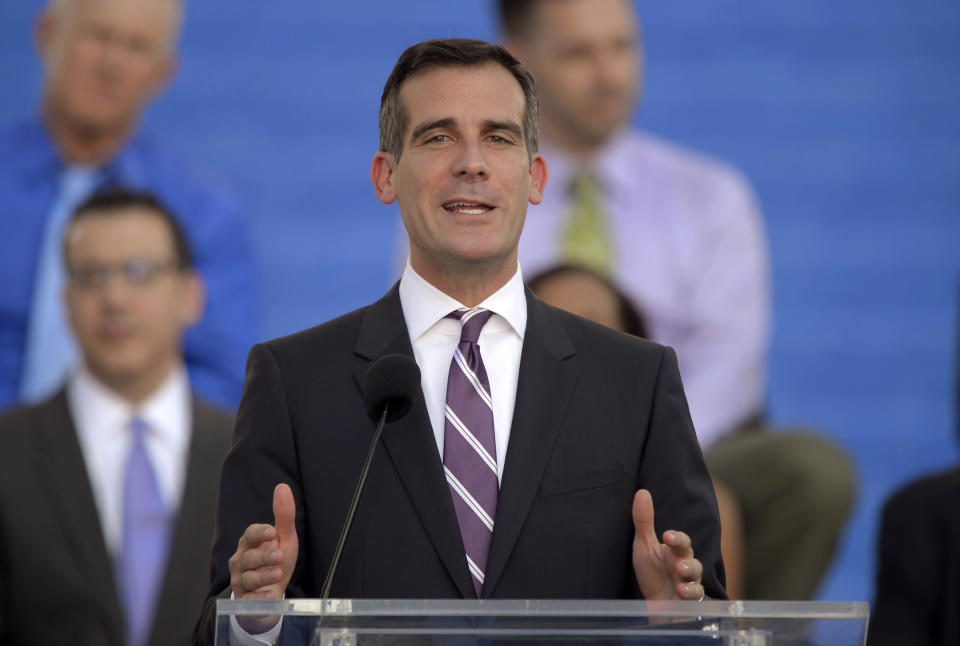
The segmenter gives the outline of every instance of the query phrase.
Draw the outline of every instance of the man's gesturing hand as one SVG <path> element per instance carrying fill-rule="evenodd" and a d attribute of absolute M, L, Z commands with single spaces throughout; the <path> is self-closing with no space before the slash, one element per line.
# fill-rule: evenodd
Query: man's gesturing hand
<path fill-rule="evenodd" d="M 278 484 L 274 491 L 273 501 L 274 525 L 264 524 L 253 524 L 248 526 L 238 543 L 237 550 L 229 560 L 232 590 L 235 599 L 282 599 L 291 577 L 298 557 L 298 540 L 295 527 L 295 504 L 291 488 L 286 484 Z"/>
<path fill-rule="evenodd" d="M 644 488 L 635 493 L 632 510 L 635 532 L 632 554 L 635 573 L 641 592 L 646 600 L 666 600 L 677 599 L 698 600 L 704 596 L 704 588 L 701 582 L 702 564 L 695 558 L 690 538 L 687 534 L 674 530 L 666 530 L 663 535 L 663 543 L 659 542 L 654 525 L 654 510 L 651 494 Z"/>

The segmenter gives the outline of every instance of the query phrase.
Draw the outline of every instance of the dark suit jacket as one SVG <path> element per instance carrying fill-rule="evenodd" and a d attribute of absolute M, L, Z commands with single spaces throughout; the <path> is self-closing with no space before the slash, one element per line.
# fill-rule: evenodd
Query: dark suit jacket
<path fill-rule="evenodd" d="M 960 466 L 948 472 L 924 477 L 897 491 L 884 505 L 879 536 L 876 594 L 868 637 L 868 646 L 879 646 L 909 644 L 913 646 L 957 646 L 960 642 L 960 516 L 957 502 L 960 497 Z"/>
<path fill-rule="evenodd" d="M 79 646 L 121 646 L 125 639 L 124 618 L 115 583 L 114 568 L 101 531 L 98 513 L 65 394 L 63 390 L 53 398 L 37 406 L 18 408 L 0 417 L 0 643 L 6 645 L 45 644 L 69 644 Z M 219 469 L 229 447 L 231 416 L 195 400 L 192 437 L 185 485 L 150 644 L 156 646 L 188 644 L 209 583 L 207 572 L 217 496 Z"/>
<path fill-rule="evenodd" d="M 640 486 L 652 490 L 658 531 L 673 528 L 687 531 L 704 566 L 707 595 L 724 597 L 719 524 L 713 491 L 692 426 L 672 350 L 603 327 L 548 306 L 527 291 L 528 321 L 522 351 L 516 402 L 482 596 L 486 598 L 625 598 L 639 595 L 631 564 L 633 494 Z M 317 327 L 252 348 L 232 448 L 224 466 L 213 559 L 213 585 L 197 641 L 211 640 L 215 597 L 229 594 L 228 560 L 249 523 L 272 522 L 272 491 L 279 481 L 292 485 L 300 550 L 288 597 L 318 597 L 374 428 L 363 409 L 361 385 L 371 362 L 388 353 L 413 354 L 396 287 L 377 303 Z M 336 598 L 475 598 L 457 522 L 425 404 L 421 396 L 406 417 L 386 426 L 331 593 Z"/>

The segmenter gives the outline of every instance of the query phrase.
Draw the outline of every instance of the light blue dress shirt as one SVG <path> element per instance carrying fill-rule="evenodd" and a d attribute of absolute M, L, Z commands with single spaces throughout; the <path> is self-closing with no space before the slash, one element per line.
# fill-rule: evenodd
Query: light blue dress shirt
<path fill-rule="evenodd" d="M 255 262 L 249 226 L 236 199 L 222 184 L 149 138 L 139 134 L 102 168 L 103 181 L 155 193 L 179 219 L 193 247 L 196 265 L 205 282 L 207 296 L 206 309 L 201 321 L 186 333 L 184 351 L 191 382 L 198 393 L 211 402 L 233 410 L 240 398 L 247 351 L 260 337 Z M 57 181 L 63 165 L 39 116 L 0 129 L 0 287 L 0 409 L 16 403 L 24 367 L 24 355 L 33 290 L 46 222 L 58 193 Z"/>

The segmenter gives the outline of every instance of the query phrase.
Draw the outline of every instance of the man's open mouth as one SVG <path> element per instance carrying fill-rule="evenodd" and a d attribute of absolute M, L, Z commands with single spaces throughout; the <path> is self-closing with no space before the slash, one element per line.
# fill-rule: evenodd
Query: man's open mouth
<path fill-rule="evenodd" d="M 493 209 L 493 206 L 483 203 L 467 201 L 461 201 L 457 200 L 446 203 L 442 205 L 445 210 L 452 213 L 458 213 L 474 215 L 480 215 Z"/>

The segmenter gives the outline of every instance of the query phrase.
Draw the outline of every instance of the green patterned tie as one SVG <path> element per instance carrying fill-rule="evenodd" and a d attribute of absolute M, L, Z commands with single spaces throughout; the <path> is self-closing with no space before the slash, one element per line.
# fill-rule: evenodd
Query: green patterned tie
<path fill-rule="evenodd" d="M 609 275 L 613 266 L 614 252 L 607 214 L 602 202 L 601 187 L 595 176 L 589 173 L 580 173 L 572 179 L 570 185 L 571 205 L 567 224 L 560 241 L 560 256 L 563 262 L 586 267 L 603 275 Z"/>

